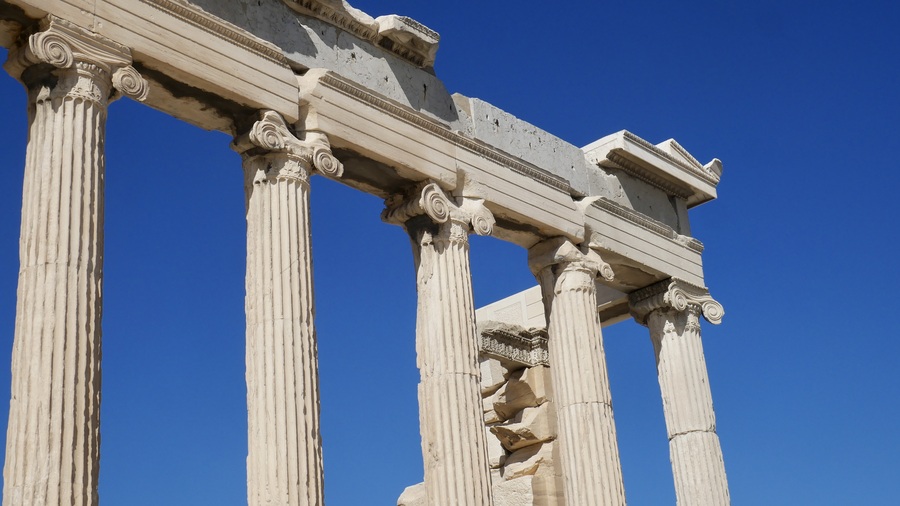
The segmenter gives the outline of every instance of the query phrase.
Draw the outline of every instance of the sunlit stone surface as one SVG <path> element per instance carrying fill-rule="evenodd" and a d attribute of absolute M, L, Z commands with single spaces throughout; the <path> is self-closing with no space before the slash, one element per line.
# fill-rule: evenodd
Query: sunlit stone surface
<path fill-rule="evenodd" d="M 600 327 L 634 317 L 649 328 L 656 355 L 678 499 L 680 504 L 727 505 L 729 496 L 699 332 L 699 314 L 717 324 L 723 310 L 709 295 L 703 274 L 703 244 L 692 235 L 688 209 L 715 199 L 723 165 L 717 158 L 703 164 L 673 139 L 653 144 L 628 131 L 613 132 L 581 149 L 484 101 L 449 92 L 434 71 L 440 35 L 411 19 L 394 15 L 373 17 L 339 0 L 96 0 L 0 0 L 0 44 L 10 49 L 6 70 L 26 85 L 29 95 L 30 133 L 25 170 L 19 281 L 3 505 L 96 504 L 99 459 L 100 339 L 103 227 L 104 127 L 108 101 L 125 95 L 191 124 L 233 136 L 245 170 L 247 215 L 247 301 L 248 503 L 254 505 L 322 505 L 323 478 L 308 208 L 309 177 L 319 174 L 388 200 L 384 218 L 405 227 L 413 241 L 419 298 L 415 341 L 421 373 L 420 400 L 425 484 L 407 489 L 399 500 L 403 505 L 620 505 L 625 499 Z M 529 265 L 542 287 L 486 306 L 474 316 L 467 235 L 472 232 L 517 244 L 530 252 Z"/>
<path fill-rule="evenodd" d="M 60 504 L 98 504 L 100 380 L 103 244 L 104 163 L 103 152 L 107 106 L 114 91 L 142 99 L 146 94 L 145 83 L 131 66 L 129 50 L 58 19 L 50 18 L 39 25 L 39 30 L 11 52 L 5 68 L 28 87 L 30 132 L 26 158 L 20 250 L 20 268 L 12 369 L 12 385 L 3 490 L 3 505 Z"/>

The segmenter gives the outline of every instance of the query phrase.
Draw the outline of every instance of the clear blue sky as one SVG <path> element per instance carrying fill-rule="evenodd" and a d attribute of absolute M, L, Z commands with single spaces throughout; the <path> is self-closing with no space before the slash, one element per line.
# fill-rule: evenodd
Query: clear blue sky
<path fill-rule="evenodd" d="M 450 90 L 486 100 L 579 146 L 624 128 L 656 143 L 672 136 L 703 162 L 719 156 L 725 168 L 718 199 L 691 212 L 694 235 L 707 244 L 704 260 L 707 285 L 727 310 L 722 326 L 704 326 L 705 349 L 732 498 L 739 505 L 802 505 L 897 504 L 900 496 L 900 375 L 896 369 L 900 338 L 893 321 L 900 278 L 896 261 L 900 212 L 896 155 L 900 120 L 900 11 L 894 2 L 646 2 L 444 2 L 356 0 L 353 5 L 375 16 L 394 12 L 412 17 L 442 33 L 436 71 Z M 105 505 L 241 505 L 245 500 L 246 413 L 243 374 L 244 201 L 239 157 L 229 150 L 227 135 L 202 131 L 124 99 L 112 105 L 108 122 L 101 493 Z M 414 355 L 415 288 L 410 244 L 400 229 L 379 222 L 380 200 L 316 177 L 312 202 L 327 502 L 331 506 L 392 505 L 405 486 L 421 481 Z M 652 348 L 645 328 L 625 322 L 604 331 L 627 495 L 631 506 L 675 504 Z M 0 168 L 0 364 L 8 364 L 13 337 L 22 173 L 26 137 L 25 96 L 21 86 L 5 74 L 0 75 Z M 492 238 L 473 238 L 472 259 L 476 305 L 483 305 L 533 285 L 523 250 Z M 9 392 L 9 373 L 1 373 L 0 392 Z M 8 404 L 0 401 L 0 420 L 6 420 Z"/>

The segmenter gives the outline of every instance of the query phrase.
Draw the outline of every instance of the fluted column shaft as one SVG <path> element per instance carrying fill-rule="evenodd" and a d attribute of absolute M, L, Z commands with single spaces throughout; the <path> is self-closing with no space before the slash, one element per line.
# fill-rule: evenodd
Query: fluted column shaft
<path fill-rule="evenodd" d="M 101 317 L 103 251 L 104 163 L 103 147 L 107 109 L 114 83 L 126 71 L 133 84 L 146 85 L 132 69 L 122 70 L 130 59 L 127 50 L 61 21 L 48 19 L 25 44 L 11 52 L 6 68 L 25 83 L 29 96 L 29 133 L 24 180 L 16 322 L 12 359 L 12 384 L 4 475 L 3 505 L 98 505 L 99 451 L 100 447 Z M 98 48 L 112 52 L 99 57 L 92 57 Z M 139 91 L 135 98 L 143 98 L 145 91 Z"/>
<path fill-rule="evenodd" d="M 731 504 L 721 447 L 716 431 L 716 422 L 700 331 L 700 315 L 705 315 L 711 322 L 718 323 L 723 315 L 722 307 L 700 289 L 678 282 L 666 281 L 655 291 L 665 290 L 653 296 L 654 286 L 632 295 L 632 304 L 639 319 L 649 327 L 655 354 L 668 436 L 676 494 L 678 504 L 688 506 L 719 506 Z"/>
<path fill-rule="evenodd" d="M 494 220 L 481 204 L 465 202 L 460 206 L 451 201 L 436 184 L 431 184 L 413 197 L 412 206 L 386 213 L 388 220 L 404 224 L 412 239 L 416 264 L 418 301 L 416 334 L 417 362 L 421 377 L 419 388 L 420 417 L 427 503 L 431 506 L 488 506 L 492 504 L 491 485 L 481 401 L 477 338 L 469 259 L 468 224 L 474 220 L 476 231 L 482 235 L 490 232 Z"/>
<path fill-rule="evenodd" d="M 243 155 L 247 212 L 246 339 L 246 372 L 248 415 L 248 505 L 253 506 L 321 506 L 323 502 L 323 472 L 316 334 L 314 326 L 314 307 L 309 210 L 309 177 L 314 167 L 339 176 L 343 168 L 331 154 L 324 136 L 309 134 L 306 141 L 300 141 L 279 114 L 269 111 L 262 114 L 249 133 L 236 140 L 234 148 Z"/>
<path fill-rule="evenodd" d="M 531 248 L 530 263 L 541 285 L 548 316 L 548 341 L 551 377 L 557 411 L 561 462 L 565 488 L 565 501 L 568 506 L 597 505 L 625 505 L 624 489 L 600 322 L 597 310 L 595 283 L 599 273 L 611 280 L 613 271 L 593 250 L 582 251 L 567 241 L 557 238 Z"/>

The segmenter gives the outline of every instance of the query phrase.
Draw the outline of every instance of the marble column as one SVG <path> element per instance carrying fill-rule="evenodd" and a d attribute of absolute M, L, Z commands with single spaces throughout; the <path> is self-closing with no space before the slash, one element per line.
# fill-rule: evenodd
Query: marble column
<path fill-rule="evenodd" d="M 130 50 L 62 20 L 50 16 L 41 22 L 37 31 L 11 50 L 4 68 L 26 85 L 29 99 L 29 136 L 25 167 L 15 334 L 13 343 L 11 395 L 4 474 L 3 505 L 96 505 L 98 501 L 101 327 L 104 185 L 104 132 L 108 103 L 121 93 L 143 101 L 148 86 L 131 65 Z"/>
<path fill-rule="evenodd" d="M 649 327 L 655 352 L 669 442 L 677 500 L 679 505 L 702 506 L 720 506 L 730 504 L 730 498 L 721 448 L 717 434 L 711 393 L 701 339 L 699 318 L 702 314 L 710 323 L 719 324 L 724 314 L 722 306 L 710 297 L 707 290 L 679 280 L 671 279 L 634 292 L 629 296 L 633 314 L 638 322 Z"/>
<path fill-rule="evenodd" d="M 314 169 L 339 177 L 343 167 L 332 155 L 325 135 L 309 133 L 298 139 L 279 114 L 267 110 L 247 133 L 235 140 L 234 147 L 242 155 L 245 179 L 247 230 L 246 321 L 246 372 L 248 415 L 248 505 L 253 506 L 321 506 L 323 502 L 323 473 L 316 335 L 315 331 L 309 211 L 309 177 Z"/>
<path fill-rule="evenodd" d="M 452 199 L 434 182 L 419 187 L 410 195 L 388 201 L 383 220 L 405 226 L 412 240 L 417 277 L 418 306 L 416 332 L 417 362 L 421 376 L 419 388 L 420 424 L 425 472 L 426 504 L 430 506 L 487 506 L 492 504 L 491 485 L 480 390 L 480 372 L 470 269 L 468 236 L 470 229 L 480 235 L 490 235 L 494 218 L 481 201 L 467 198 Z"/>
<path fill-rule="evenodd" d="M 625 505 L 625 496 L 600 321 L 597 311 L 596 282 L 599 275 L 607 280 L 613 279 L 612 269 L 595 251 L 578 247 L 562 237 L 547 240 L 532 247 L 529 252 L 529 265 L 541 285 L 548 322 L 550 371 L 557 411 L 561 463 L 564 482 L 565 502 L 568 506 L 597 505 Z"/>

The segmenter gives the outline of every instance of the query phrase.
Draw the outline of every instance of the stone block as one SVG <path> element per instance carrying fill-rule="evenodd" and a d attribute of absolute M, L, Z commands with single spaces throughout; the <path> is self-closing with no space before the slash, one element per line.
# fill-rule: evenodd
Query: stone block
<path fill-rule="evenodd" d="M 547 443 L 531 445 L 515 451 L 506 458 L 503 470 L 503 476 L 504 480 L 510 480 L 520 478 L 524 476 L 532 476 L 538 474 L 539 471 L 545 474 L 553 474 L 553 442 L 545 442 Z"/>
<path fill-rule="evenodd" d="M 491 432 L 498 438 L 507 450 L 512 451 L 554 439 L 557 434 L 556 420 L 553 403 L 546 403 L 534 408 L 525 408 L 507 423 L 490 427 Z"/>
<path fill-rule="evenodd" d="M 507 454 L 499 439 L 490 431 L 490 427 L 485 427 L 487 448 L 489 464 L 492 469 L 498 469 L 502 467 L 506 461 L 507 457 Z"/>
<path fill-rule="evenodd" d="M 455 93 L 452 97 L 461 118 L 466 117 L 472 122 L 462 130 L 467 135 L 506 152 L 567 181 L 577 193 L 590 194 L 588 174 L 597 169 L 590 164 L 581 149 L 491 104 L 479 99 L 466 97 Z"/>
<path fill-rule="evenodd" d="M 534 502 L 532 476 L 526 476 L 518 479 L 496 483 L 492 490 L 494 499 L 493 506 L 531 506 Z"/>
<path fill-rule="evenodd" d="M 408 487 L 405 489 L 398 499 L 397 506 L 425 506 L 426 504 L 425 484 L 423 482 Z"/>
<path fill-rule="evenodd" d="M 481 383 L 481 392 L 483 397 L 491 395 L 499 389 L 507 380 L 510 374 L 510 370 L 502 364 L 499 360 L 491 358 L 484 357 L 480 359 Z"/>
<path fill-rule="evenodd" d="M 553 473 L 548 472 L 544 473 L 542 468 L 539 473 L 533 477 L 532 484 L 533 502 L 532 506 L 565 506 L 562 477 L 558 470 Z"/>
<path fill-rule="evenodd" d="M 492 396 L 482 400 L 483 408 L 484 420 L 485 424 L 492 424 L 497 423 L 505 421 L 499 417 L 493 407 L 494 397 Z"/>
<path fill-rule="evenodd" d="M 522 369 L 511 375 L 507 384 L 501 387 L 493 397 L 493 409 L 502 420 L 508 420 L 518 412 L 529 407 L 536 407 L 550 400 L 552 396 L 551 381 L 548 367 L 541 366 Z"/>

